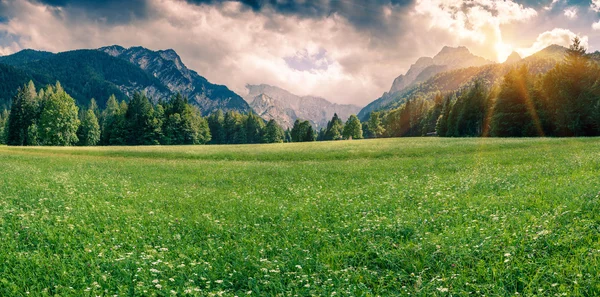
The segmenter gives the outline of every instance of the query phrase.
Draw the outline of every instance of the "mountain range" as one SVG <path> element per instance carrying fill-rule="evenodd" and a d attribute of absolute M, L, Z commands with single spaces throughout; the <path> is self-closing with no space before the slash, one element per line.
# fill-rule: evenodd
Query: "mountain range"
<path fill-rule="evenodd" d="M 410 98 L 422 97 L 429 98 L 440 92 L 444 93 L 456 91 L 479 79 L 489 86 L 499 81 L 512 68 L 526 65 L 531 73 L 545 73 L 564 59 L 567 49 L 557 45 L 552 45 L 524 59 L 516 53 L 512 53 L 504 63 L 495 63 L 474 55 L 466 47 L 445 47 L 433 58 L 424 57 L 417 60 L 404 75 L 401 75 L 395 79 L 389 91 L 363 108 L 358 115 L 361 120 L 366 120 L 372 111 L 388 110 L 397 107 Z"/>
<path fill-rule="evenodd" d="M 457 91 L 476 80 L 480 80 L 489 86 L 497 82 L 512 68 L 526 65 L 532 73 L 545 73 L 564 59 L 567 49 L 557 45 L 552 45 L 524 59 L 513 52 L 504 63 L 494 63 L 471 53 L 466 47 L 443 47 L 436 56 L 419 58 L 406 73 L 395 78 L 388 92 L 361 109 L 354 105 L 334 104 L 323 98 L 312 96 L 299 96 L 277 87 L 263 84 L 247 86 L 248 93 L 242 97 L 224 86 L 212 83 L 184 64 L 178 54 L 172 49 L 154 51 L 141 47 L 124 48 L 116 44 L 98 49 L 78 50 L 56 53 L 32 50 L 23 50 L 14 54 L 0 57 L 0 107 L 8 108 L 12 97 L 18 88 L 31 80 L 39 87 L 60 81 L 67 92 L 72 95 L 80 106 L 87 106 L 91 98 L 95 98 L 101 108 L 112 93 L 120 100 L 125 100 L 136 91 L 142 91 L 155 100 L 165 99 L 177 92 L 189 98 L 190 102 L 198 106 L 204 115 L 219 109 L 226 111 L 233 110 L 245 113 L 253 110 L 265 120 L 275 119 L 284 128 L 290 128 L 296 119 L 308 120 L 316 128 L 323 128 L 336 112 L 343 121 L 356 112 L 361 120 L 366 120 L 372 111 L 388 110 L 399 106 L 408 99 L 417 97 L 430 98 L 435 94 Z M 592 59 L 600 60 L 600 52 L 589 54 Z"/>
<path fill-rule="evenodd" d="M 185 66 L 174 50 L 154 51 L 140 47 L 125 48 L 116 45 L 93 50 L 79 50 L 57 53 L 53 53 L 31 50 L 24 50 L 12 55 L 0 57 L 0 77 L 7 77 L 0 85 L 0 105 L 6 106 L 18 88 L 31 79 L 38 87 L 60 81 L 67 92 L 72 95 L 79 105 L 86 106 L 91 98 L 95 98 L 102 108 L 109 96 L 113 94 L 120 100 L 125 100 L 136 91 L 143 91 L 154 100 L 166 99 L 174 93 L 179 92 L 188 97 L 191 102 L 199 107 L 204 115 L 218 109 L 248 112 L 252 109 L 242 97 L 224 86 L 213 84 Z"/>
<path fill-rule="evenodd" d="M 308 120 L 315 128 L 319 129 L 326 126 L 336 112 L 339 117 L 345 121 L 350 115 L 358 113 L 361 108 L 355 105 L 332 103 L 321 97 L 309 96 L 301 96 L 295 95 L 283 89 L 265 84 L 259 85 L 247 85 L 248 94 L 244 97 L 257 114 L 266 120 L 273 119 L 285 128 L 291 128 L 296 119 Z"/>

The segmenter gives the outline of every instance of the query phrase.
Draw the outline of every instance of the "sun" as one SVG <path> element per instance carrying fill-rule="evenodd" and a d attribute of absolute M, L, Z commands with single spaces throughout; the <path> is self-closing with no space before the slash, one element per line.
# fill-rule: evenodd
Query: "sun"
<path fill-rule="evenodd" d="M 502 63 L 503 62 L 509 57 L 514 50 L 513 46 L 502 42 L 498 42 L 495 46 L 496 53 L 498 62 Z"/>

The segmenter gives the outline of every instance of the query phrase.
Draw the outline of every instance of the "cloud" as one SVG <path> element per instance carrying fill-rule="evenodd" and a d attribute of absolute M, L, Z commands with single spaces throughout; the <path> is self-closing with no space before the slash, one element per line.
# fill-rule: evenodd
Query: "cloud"
<path fill-rule="evenodd" d="M 591 32 L 590 24 L 597 20 L 597 14 L 590 9 L 590 3 L 578 4 L 563 0 L 552 1 L 548 0 L 473 0 L 469 1 L 449 0 L 315 0 L 307 1 L 255 0 L 224 1 L 210 0 L 134 0 L 130 1 L 54 0 L 0 0 L 0 54 L 9 54 L 25 48 L 31 48 L 56 52 L 84 48 L 96 48 L 107 45 L 143 46 L 154 50 L 172 48 L 181 56 L 184 63 L 212 82 L 225 85 L 241 95 L 246 93 L 245 85 L 265 83 L 281 87 L 299 95 L 317 95 L 338 103 L 367 104 L 388 90 L 394 78 L 406 72 L 411 64 L 421 56 L 433 56 L 444 46 L 467 46 L 473 53 L 492 60 L 503 61 L 516 47 L 528 53 L 571 34 L 554 30 L 558 26 L 577 32 Z M 566 22 L 563 11 L 570 7 L 577 8 L 577 17 Z"/>
<path fill-rule="evenodd" d="M 511 47 L 504 42 L 501 27 L 508 24 L 523 22 L 531 19 L 537 16 L 537 11 L 512 1 L 475 0 L 467 2 L 463 1 L 443 0 L 422 0 L 416 7 L 417 14 L 425 16 L 430 20 L 429 27 L 446 30 L 456 38 L 460 43 L 469 42 L 475 43 L 481 47 L 486 47 L 487 52 L 496 52 L 496 60 L 503 61 L 511 52 Z"/>
<path fill-rule="evenodd" d="M 596 12 L 600 12 L 600 0 L 591 0 L 591 4 L 590 8 L 594 11 Z"/>
<path fill-rule="evenodd" d="M 600 21 L 593 23 L 592 26 L 593 30 L 600 30 Z"/>
<path fill-rule="evenodd" d="M 521 48 L 516 50 L 522 57 L 526 57 L 531 55 L 553 44 L 560 45 L 565 47 L 569 47 L 572 43 L 573 38 L 577 37 L 578 35 L 567 29 L 556 28 L 551 31 L 544 32 L 539 35 L 536 40 L 531 47 L 527 48 Z M 588 36 L 579 36 L 581 41 L 581 45 L 585 48 L 588 48 Z"/>
<path fill-rule="evenodd" d="M 56 12 L 59 12 L 63 17 L 71 19 L 83 19 L 87 18 L 102 22 L 118 24 L 123 24 L 135 19 L 144 19 L 149 17 L 147 2 L 144 0 L 58 0 L 21 0 L 24 1 L 29 1 L 34 4 L 40 4 L 44 6 L 54 8 Z"/>
<path fill-rule="evenodd" d="M 564 14 L 567 18 L 571 19 L 575 19 L 577 16 L 577 12 L 578 12 L 577 8 L 572 7 L 564 10 Z"/>

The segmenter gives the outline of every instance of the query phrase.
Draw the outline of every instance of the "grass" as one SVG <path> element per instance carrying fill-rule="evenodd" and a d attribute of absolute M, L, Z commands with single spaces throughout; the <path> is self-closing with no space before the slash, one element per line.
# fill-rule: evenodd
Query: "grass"
<path fill-rule="evenodd" d="M 469 295 L 506 296 L 600 296 L 600 139 L 464 139 L 414 138 L 316 143 L 225 146 L 53 148 L 0 147 L 0 296 L 344 296 L 465 296 Z"/>

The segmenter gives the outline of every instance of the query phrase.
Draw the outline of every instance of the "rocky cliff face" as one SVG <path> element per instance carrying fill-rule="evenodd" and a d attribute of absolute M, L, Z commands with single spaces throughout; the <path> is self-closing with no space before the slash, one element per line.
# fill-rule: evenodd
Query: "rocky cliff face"
<path fill-rule="evenodd" d="M 328 122 L 336 112 L 339 117 L 345 121 L 351 114 L 355 114 L 360 111 L 360 107 L 353 105 L 345 105 L 332 103 L 323 98 L 312 96 L 298 96 L 278 87 L 263 84 L 261 85 L 247 85 L 248 93 L 244 98 L 248 101 L 257 114 L 266 120 L 274 119 L 285 128 L 291 128 L 296 119 L 308 120 L 312 125 L 318 129 L 326 126 Z"/>
<path fill-rule="evenodd" d="M 465 68 L 482 66 L 494 63 L 481 57 L 474 55 L 464 46 L 456 47 L 452 47 L 444 46 L 439 53 L 432 57 L 421 57 L 410 67 L 406 74 L 398 76 L 394 81 L 389 91 L 385 93 L 379 98 L 374 101 L 361 110 L 358 116 L 364 121 L 372 111 L 375 111 L 395 100 L 398 94 L 428 80 L 438 74 L 448 71 Z"/>
<path fill-rule="evenodd" d="M 238 95 L 224 86 L 210 83 L 203 77 L 186 67 L 176 52 L 173 49 L 154 51 L 141 47 L 132 47 L 128 49 L 116 45 L 101 48 L 99 50 L 113 56 L 127 61 L 139 67 L 156 78 L 172 92 L 178 92 L 189 98 L 190 102 L 194 103 L 199 106 L 203 114 L 208 114 L 219 109 L 226 111 L 231 110 L 235 110 L 241 112 L 249 112 L 251 109 L 247 103 Z"/>
<path fill-rule="evenodd" d="M 520 62 L 522 60 L 521 56 L 517 53 L 516 52 L 512 52 L 510 56 L 508 57 L 504 63 L 505 64 L 510 64 Z"/>
<path fill-rule="evenodd" d="M 438 73 L 449 70 L 477 66 L 481 66 L 494 63 L 483 58 L 474 55 L 465 47 L 451 47 L 445 46 L 437 55 L 432 58 L 428 57 L 420 57 L 415 64 L 413 64 L 405 75 L 401 75 L 395 79 L 389 92 L 391 94 L 401 91 L 412 85 L 425 81 Z"/>

